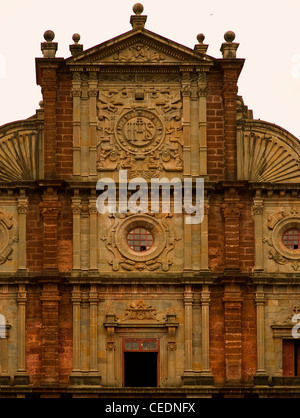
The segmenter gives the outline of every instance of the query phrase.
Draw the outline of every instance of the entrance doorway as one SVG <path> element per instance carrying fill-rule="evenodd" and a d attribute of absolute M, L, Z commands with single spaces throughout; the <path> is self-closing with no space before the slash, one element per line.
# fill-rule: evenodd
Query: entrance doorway
<path fill-rule="evenodd" d="M 123 344 L 123 383 L 125 387 L 157 387 L 159 384 L 159 340 L 148 340 L 126 339 Z"/>

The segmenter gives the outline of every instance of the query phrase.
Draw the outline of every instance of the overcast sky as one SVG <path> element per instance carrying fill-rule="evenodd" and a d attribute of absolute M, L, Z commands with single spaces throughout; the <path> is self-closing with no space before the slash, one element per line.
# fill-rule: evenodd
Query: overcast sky
<path fill-rule="evenodd" d="M 224 40 L 223 35 L 228 30 L 234 31 L 236 35 L 235 42 L 241 43 L 236 56 L 247 59 L 239 81 L 239 93 L 248 107 L 253 110 L 255 118 L 275 123 L 300 138 L 300 126 L 299 122 L 300 106 L 300 0 L 232 0 L 228 2 L 224 0 L 143 0 L 144 14 L 148 16 L 145 28 L 193 49 L 197 42 L 196 37 L 198 33 L 204 33 L 205 41 L 209 46 L 207 53 L 217 58 L 221 57 L 220 46 Z M 70 57 L 69 45 L 73 43 L 72 36 L 75 32 L 81 35 L 81 42 L 86 49 L 126 32 L 132 28 L 129 22 L 135 0 L 127 0 L 0 0 L 0 125 L 12 121 L 26 118 L 34 114 L 42 97 L 40 87 L 36 85 L 35 72 L 35 57 L 41 57 L 40 43 L 44 41 L 43 35 L 46 29 L 53 29 L 58 47 L 57 57 Z"/>

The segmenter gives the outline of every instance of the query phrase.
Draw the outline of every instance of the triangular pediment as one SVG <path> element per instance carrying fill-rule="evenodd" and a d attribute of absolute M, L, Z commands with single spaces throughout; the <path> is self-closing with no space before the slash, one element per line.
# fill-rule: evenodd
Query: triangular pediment
<path fill-rule="evenodd" d="M 213 62 L 213 58 L 209 56 L 179 44 L 147 30 L 143 29 L 138 31 L 130 31 L 115 38 L 84 51 L 78 55 L 70 57 L 67 61 L 69 65 L 81 65 L 110 64 L 159 64 L 184 64 L 189 63 L 209 65 Z"/>

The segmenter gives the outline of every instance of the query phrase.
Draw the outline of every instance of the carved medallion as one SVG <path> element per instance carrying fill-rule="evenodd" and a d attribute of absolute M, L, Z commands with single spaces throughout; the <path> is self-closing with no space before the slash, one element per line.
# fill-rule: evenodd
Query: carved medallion
<path fill-rule="evenodd" d="M 128 151 L 138 157 L 142 157 L 158 148 L 164 138 L 164 127 L 162 122 L 158 116 L 155 113 L 148 110 L 140 109 L 134 109 L 124 114 L 118 121 L 116 125 L 116 137 L 120 145 L 124 150 Z"/>

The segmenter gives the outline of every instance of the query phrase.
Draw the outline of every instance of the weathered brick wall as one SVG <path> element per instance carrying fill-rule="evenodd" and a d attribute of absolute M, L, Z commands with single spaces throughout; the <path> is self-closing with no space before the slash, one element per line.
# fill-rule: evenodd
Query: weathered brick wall
<path fill-rule="evenodd" d="M 73 128 L 72 124 L 73 116 L 73 103 L 71 93 L 71 77 L 70 73 L 63 72 L 59 74 L 57 88 L 56 118 L 56 177 L 63 180 L 67 180 L 72 177 L 73 165 L 73 156 L 72 152 L 73 142 Z"/>
<path fill-rule="evenodd" d="M 211 181 L 219 181 L 225 178 L 225 159 L 224 136 L 224 109 L 222 97 L 222 87 L 221 74 L 218 72 L 213 72 L 208 74 L 208 85 L 207 108 L 207 168 L 209 177 Z"/>
<path fill-rule="evenodd" d="M 30 377 L 30 383 L 35 384 L 40 384 L 42 381 L 42 328 L 43 327 L 41 313 L 41 309 L 40 294 L 41 290 L 39 286 L 28 286 L 27 295 L 28 301 L 26 307 L 26 338 L 25 342 L 26 352 L 26 368 L 27 372 Z"/>
<path fill-rule="evenodd" d="M 27 253 L 27 267 L 29 271 L 34 272 L 38 272 L 42 271 L 43 267 L 43 226 L 39 206 L 40 201 L 41 197 L 39 192 L 29 194 L 28 198 L 29 204 L 28 202 L 27 223 L 26 237 Z"/>
<path fill-rule="evenodd" d="M 58 367 L 59 371 L 59 381 L 62 383 L 69 383 L 69 377 L 72 371 L 73 365 L 73 309 L 71 299 L 71 288 L 63 284 L 60 288 L 60 295 L 61 297 L 59 305 L 58 344 L 59 363 Z"/>

